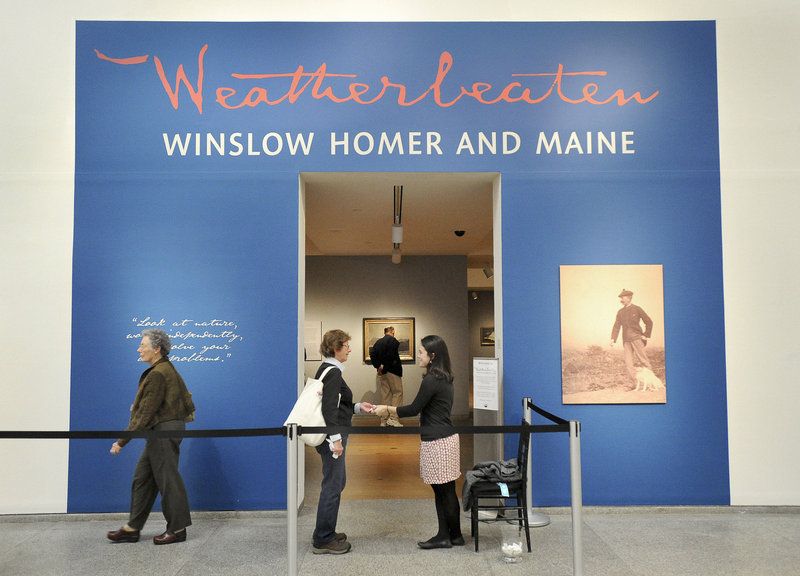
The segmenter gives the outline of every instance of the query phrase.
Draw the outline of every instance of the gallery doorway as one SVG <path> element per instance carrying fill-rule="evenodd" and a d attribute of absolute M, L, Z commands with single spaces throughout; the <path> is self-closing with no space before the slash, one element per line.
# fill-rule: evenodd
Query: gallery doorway
<path fill-rule="evenodd" d="M 315 373 L 320 360 L 315 354 L 320 334 L 331 328 L 345 329 L 352 337 L 352 352 L 346 366 L 346 379 L 357 401 L 381 401 L 374 368 L 364 360 L 362 320 L 367 317 L 404 317 L 416 322 L 416 344 L 425 333 L 447 333 L 454 363 L 459 363 L 453 417 L 461 425 L 497 423 L 502 410 L 488 414 L 474 410 L 471 401 L 471 357 L 489 352 L 468 317 L 473 294 L 491 295 L 496 310 L 501 304 L 500 241 L 500 176 L 496 173 L 301 173 L 300 178 L 300 230 L 299 299 L 302 307 L 298 328 L 305 341 L 300 353 L 299 382 Z M 344 499 L 429 497 L 430 488 L 417 477 L 419 437 L 415 435 L 375 435 L 353 434 L 348 449 L 348 487 Z M 497 457 L 497 442 L 490 437 L 462 438 L 462 467 L 470 468 L 477 454 Z M 305 469 L 307 498 L 314 499 L 319 488 L 318 477 L 319 457 L 308 448 Z M 418 390 L 422 369 L 416 366 L 413 359 L 404 364 L 404 402 L 410 402 Z M 493 353 L 500 358 L 502 328 L 500 314 L 493 314 Z M 378 425 L 375 417 L 357 416 L 352 423 L 367 426 Z M 337 290 L 347 293 L 337 299 Z M 481 330 L 488 324 L 481 319 Z"/>

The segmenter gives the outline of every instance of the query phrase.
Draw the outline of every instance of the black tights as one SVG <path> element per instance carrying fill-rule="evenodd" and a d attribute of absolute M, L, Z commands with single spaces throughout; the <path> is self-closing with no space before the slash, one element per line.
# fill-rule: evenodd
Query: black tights
<path fill-rule="evenodd" d="M 443 484 L 430 484 L 434 492 L 439 528 L 438 534 L 433 538 L 440 539 L 454 539 L 462 536 L 460 521 L 460 514 L 459 503 L 455 487 L 455 481 L 451 481 Z"/>

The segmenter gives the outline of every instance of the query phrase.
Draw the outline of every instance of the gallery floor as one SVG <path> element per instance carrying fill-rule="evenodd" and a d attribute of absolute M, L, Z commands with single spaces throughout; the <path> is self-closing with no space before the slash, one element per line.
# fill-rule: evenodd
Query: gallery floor
<path fill-rule="evenodd" d="M 504 564 L 500 550 L 502 540 L 517 536 L 514 526 L 502 523 L 481 525 L 480 551 L 475 553 L 467 516 L 461 518 L 467 546 L 443 550 L 420 550 L 415 543 L 433 535 L 437 525 L 431 490 L 418 479 L 418 437 L 413 435 L 351 435 L 347 453 L 348 481 L 340 511 L 338 530 L 346 532 L 354 549 L 343 556 L 312 555 L 310 539 L 313 530 L 320 477 L 316 454 L 308 454 L 305 503 L 298 519 L 298 575 L 323 576 L 370 574 L 437 576 L 444 574 L 568 576 L 574 574 L 571 515 L 569 508 L 539 509 L 552 520 L 548 526 L 531 529 L 533 553 L 523 555 L 519 564 Z M 238 512 L 194 512 L 186 543 L 154 547 L 151 538 L 164 530 L 162 515 L 154 512 L 138 543 L 111 544 L 105 537 L 106 531 L 118 528 L 126 519 L 125 514 L 65 515 L 0 515 L 0 576 L 82 576 L 103 575 L 232 576 L 279 575 L 288 573 L 286 511 Z M 687 507 L 669 508 L 642 507 L 608 508 L 585 507 L 583 513 L 583 573 L 588 576 L 751 576 L 795 574 L 800 563 L 800 508 Z M 462 441 L 462 462 L 472 462 L 471 441 Z"/>
<path fill-rule="evenodd" d="M 370 435 L 366 434 L 353 434 L 348 437 L 347 458 L 347 485 L 342 498 L 347 500 L 431 498 L 433 494 L 430 486 L 424 484 L 419 475 L 419 436 L 411 434 Z M 316 504 L 321 480 L 321 467 L 320 458 L 314 448 L 306 447 L 306 494 L 306 505 Z M 461 470 L 470 469 L 473 463 L 473 436 L 461 436 Z M 354 420 L 354 425 L 376 426 L 373 419 Z M 405 425 L 419 426 L 418 419 L 403 420 Z M 457 491 L 460 496 L 464 480 L 463 475 L 457 482 Z M 472 421 L 456 422 L 457 425 L 471 425 Z"/>

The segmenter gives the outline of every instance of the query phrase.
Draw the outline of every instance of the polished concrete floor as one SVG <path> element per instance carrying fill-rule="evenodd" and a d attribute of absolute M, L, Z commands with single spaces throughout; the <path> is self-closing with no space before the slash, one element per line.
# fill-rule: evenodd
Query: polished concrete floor
<path fill-rule="evenodd" d="M 174 575 L 178 576 L 287 574 L 287 524 L 285 512 L 218 513 L 196 512 L 185 543 L 154 547 L 152 537 L 164 530 L 160 514 L 153 514 L 138 543 L 114 544 L 106 540 L 105 531 L 119 527 L 126 517 L 120 514 L 85 515 L 0 516 L 0 576 Z M 584 508 L 582 573 L 588 576 L 752 576 L 797 574 L 800 566 L 800 510 L 793 508 Z M 506 524 L 487 524 L 480 527 L 480 551 L 475 553 L 471 537 L 465 547 L 427 551 L 418 549 L 415 542 L 433 535 L 435 516 L 432 499 L 376 500 L 347 500 L 342 503 L 339 528 L 347 533 L 354 549 L 343 556 L 316 556 L 311 553 L 310 536 L 314 522 L 314 507 L 305 507 L 298 518 L 298 574 L 303 576 L 404 575 L 514 575 L 569 576 L 573 572 L 572 525 L 569 509 L 544 509 L 552 521 L 548 526 L 532 529 L 533 553 L 523 555 L 519 564 L 504 564 L 500 550 L 502 539 L 517 537 L 516 529 Z M 462 520 L 466 535 L 470 531 L 467 517 Z"/>
<path fill-rule="evenodd" d="M 347 451 L 348 480 L 340 510 L 338 530 L 346 532 L 354 549 L 344 556 L 312 555 L 311 544 L 320 481 L 319 458 L 307 447 L 305 504 L 298 517 L 297 562 L 299 576 L 429 576 L 452 575 L 623 576 L 751 576 L 800 574 L 800 508 L 681 507 L 677 508 L 584 508 L 582 571 L 574 571 L 572 518 L 568 508 L 537 510 L 551 517 L 549 525 L 531 530 L 533 552 L 523 554 L 519 564 L 504 564 L 501 552 L 501 542 L 519 537 L 515 526 L 503 523 L 480 525 L 480 551 L 475 553 L 467 516 L 461 518 L 467 546 L 444 550 L 421 551 L 415 544 L 432 536 L 437 528 L 432 492 L 418 477 L 418 435 L 351 435 Z M 285 511 L 241 512 L 194 512 L 186 543 L 155 547 L 151 539 L 165 530 L 161 513 L 154 512 L 137 544 L 112 544 L 104 534 L 124 524 L 125 514 L 0 516 L 0 576 L 226 576 L 287 575 L 287 515 Z M 462 437 L 462 471 L 472 466 L 472 437 Z"/>

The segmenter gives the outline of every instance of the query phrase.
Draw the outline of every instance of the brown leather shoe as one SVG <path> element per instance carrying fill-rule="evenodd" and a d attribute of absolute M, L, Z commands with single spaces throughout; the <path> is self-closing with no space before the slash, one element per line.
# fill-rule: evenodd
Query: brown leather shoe
<path fill-rule="evenodd" d="M 185 529 L 175 532 L 167 530 L 162 534 L 153 538 L 154 544 L 158 545 L 162 545 L 185 541 L 187 534 Z"/>
<path fill-rule="evenodd" d="M 114 531 L 109 531 L 107 534 L 108 539 L 114 542 L 138 542 L 140 538 L 140 530 L 130 531 L 125 531 L 123 527 L 118 530 Z"/>

